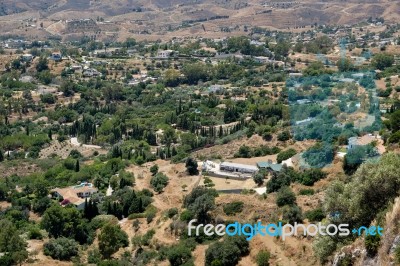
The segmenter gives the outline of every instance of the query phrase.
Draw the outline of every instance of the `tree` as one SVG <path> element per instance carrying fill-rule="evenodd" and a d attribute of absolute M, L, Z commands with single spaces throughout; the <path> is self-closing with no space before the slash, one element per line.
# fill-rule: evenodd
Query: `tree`
<path fill-rule="evenodd" d="M 53 78 L 53 76 L 49 70 L 44 70 L 46 71 L 42 71 L 37 74 L 37 77 L 42 83 L 46 85 L 50 84 Z"/>
<path fill-rule="evenodd" d="M 111 258 L 111 255 L 118 251 L 120 247 L 125 247 L 129 245 L 128 235 L 122 230 L 121 229 L 119 225 L 116 225 L 111 223 L 107 223 L 102 229 L 100 234 L 98 238 L 99 240 L 99 248 L 101 255 L 102 253 L 103 258 L 107 259 Z"/>
<path fill-rule="evenodd" d="M 74 94 L 78 89 L 76 84 L 72 81 L 63 81 L 63 82 L 60 87 L 60 91 L 62 92 L 65 97 L 70 97 L 74 95 Z"/>
<path fill-rule="evenodd" d="M 302 213 L 301 209 L 296 205 L 294 204 L 292 205 L 286 205 L 282 207 L 282 219 L 288 223 L 293 225 L 296 222 L 302 222 L 303 216 L 302 217 Z"/>
<path fill-rule="evenodd" d="M 198 175 L 199 173 L 198 168 L 198 164 L 196 160 L 190 157 L 186 160 L 186 166 L 185 164 L 188 174 L 191 175 Z"/>
<path fill-rule="evenodd" d="M 179 71 L 178 71 L 174 69 L 169 69 L 165 71 L 163 77 L 164 84 L 169 87 L 175 87 L 179 85 L 180 79 L 180 75 Z"/>
<path fill-rule="evenodd" d="M 276 203 L 279 207 L 281 207 L 285 205 L 291 205 L 295 204 L 296 200 L 296 197 L 292 190 L 288 187 L 284 187 L 280 189 L 277 194 Z"/>
<path fill-rule="evenodd" d="M 32 208 L 33 211 L 39 214 L 43 214 L 46 210 L 46 209 L 50 207 L 52 202 L 50 198 L 48 196 L 44 196 L 44 197 L 37 199 L 34 200 Z"/>
<path fill-rule="evenodd" d="M 43 250 L 45 255 L 50 256 L 54 259 L 67 261 L 74 257 L 78 255 L 78 244 L 75 240 L 63 237 L 59 237 L 61 238 L 54 239 L 50 239 L 49 242 L 48 242 L 44 244 L 44 248 Z"/>
<path fill-rule="evenodd" d="M 342 58 L 338 60 L 337 65 L 338 69 L 340 72 L 344 72 L 353 71 L 354 69 L 354 65 L 351 61 L 350 59 L 346 58 Z"/>
<path fill-rule="evenodd" d="M 245 145 L 241 145 L 243 146 L 240 146 L 239 150 L 237 154 L 237 156 L 235 153 L 235 157 L 246 158 L 250 158 L 252 157 L 252 153 L 250 147 Z"/>
<path fill-rule="evenodd" d="M 82 213 L 73 206 L 64 208 L 57 204 L 52 206 L 45 211 L 42 217 L 41 226 L 48 232 L 51 237 L 57 238 L 62 236 L 72 238 L 83 244 L 92 241 L 93 239 L 89 230 L 88 225 L 86 220 L 82 219 Z"/>
<path fill-rule="evenodd" d="M 188 208 L 195 216 L 196 218 L 199 222 L 203 222 L 207 221 L 209 217 L 208 212 L 214 209 L 215 207 L 215 199 L 214 197 L 207 194 L 205 194 L 196 198 L 194 202 Z"/>
<path fill-rule="evenodd" d="M 290 139 L 291 137 L 290 133 L 288 131 L 284 131 L 280 133 L 279 133 L 277 137 L 278 140 L 281 141 L 286 141 Z"/>
<path fill-rule="evenodd" d="M 40 57 L 40 58 L 36 66 L 36 68 L 37 72 L 41 72 L 49 69 L 48 66 L 48 61 L 46 57 Z"/>
<path fill-rule="evenodd" d="M 390 67 L 392 66 L 394 62 L 394 58 L 393 55 L 391 55 L 383 53 L 379 53 L 374 55 L 371 61 L 371 64 L 376 68 L 380 70 L 384 70 L 385 68 Z"/>
<path fill-rule="evenodd" d="M 259 172 L 253 176 L 253 179 L 255 183 L 259 186 L 261 186 L 263 184 L 264 180 L 264 174 L 260 172 Z"/>
<path fill-rule="evenodd" d="M 188 64 L 183 67 L 182 71 L 186 79 L 189 84 L 197 84 L 198 81 L 203 80 L 201 81 L 206 81 L 208 80 L 210 75 L 208 72 L 208 68 L 205 64 L 201 63 L 191 63 L 193 64 Z"/>
<path fill-rule="evenodd" d="M 28 253 L 26 250 L 27 243 L 19 236 L 16 226 L 9 220 L 7 219 L 0 219 L 0 252 L 5 254 L 0 258 L 0 265 L 7 265 L 20 264 L 28 258 Z"/>
<path fill-rule="evenodd" d="M 40 98 L 43 103 L 50 104 L 54 104 L 56 100 L 56 99 L 53 94 L 49 93 L 44 93 L 46 94 L 42 94 L 41 93 Z"/>
<path fill-rule="evenodd" d="M 161 173 L 157 173 L 156 175 L 151 178 L 150 183 L 155 191 L 159 193 L 167 186 L 169 179 L 165 174 Z"/>

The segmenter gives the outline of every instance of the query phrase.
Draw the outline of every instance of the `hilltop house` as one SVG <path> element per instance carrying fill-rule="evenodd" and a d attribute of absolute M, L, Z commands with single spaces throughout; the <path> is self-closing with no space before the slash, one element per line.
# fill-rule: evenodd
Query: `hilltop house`
<path fill-rule="evenodd" d="M 98 189 L 94 187 L 91 183 L 84 182 L 79 185 L 65 188 L 56 188 L 50 191 L 50 194 L 52 198 L 58 199 L 62 200 L 61 205 L 73 204 L 74 205 L 79 209 L 84 209 L 84 205 L 87 197 L 88 198 L 89 198 L 94 194 L 98 192 Z"/>
<path fill-rule="evenodd" d="M 361 137 L 350 137 L 348 140 L 347 151 L 353 149 L 358 146 L 364 146 L 376 142 L 376 150 L 380 153 L 378 154 L 383 154 L 386 150 L 384 144 L 383 146 L 383 141 L 379 135 L 375 136 L 372 134 L 368 134 Z"/>

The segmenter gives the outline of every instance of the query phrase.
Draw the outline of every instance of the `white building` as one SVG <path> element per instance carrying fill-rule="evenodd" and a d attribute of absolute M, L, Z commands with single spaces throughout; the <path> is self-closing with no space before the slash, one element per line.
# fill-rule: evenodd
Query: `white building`
<path fill-rule="evenodd" d="M 231 172 L 240 173 L 244 173 L 255 174 L 259 169 L 255 166 L 251 165 L 241 164 L 228 162 L 224 162 L 220 164 L 220 171 Z"/>
<path fill-rule="evenodd" d="M 157 57 L 160 58 L 170 58 L 171 54 L 175 51 L 171 50 L 159 50 L 157 54 Z"/>
<path fill-rule="evenodd" d="M 31 54 L 23 54 L 22 56 L 22 60 L 26 62 L 29 62 L 33 60 L 33 55 Z"/>

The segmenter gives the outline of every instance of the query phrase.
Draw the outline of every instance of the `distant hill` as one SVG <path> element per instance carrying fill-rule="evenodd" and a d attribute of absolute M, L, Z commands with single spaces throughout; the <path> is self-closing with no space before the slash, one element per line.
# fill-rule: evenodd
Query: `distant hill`
<path fill-rule="evenodd" d="M 153 0 L 58 0 L 1 0 L 0 5 L 0 26 L 7 22 L 7 30 L 11 27 L 10 22 L 34 18 L 41 21 L 63 21 L 71 19 L 92 19 L 97 21 L 114 23 L 114 26 L 100 26 L 100 32 L 107 32 L 107 36 L 113 35 L 122 38 L 129 34 L 150 35 L 168 35 L 168 32 L 184 31 L 186 35 L 205 32 L 230 32 L 253 26 L 280 29 L 292 29 L 315 24 L 354 24 L 367 19 L 381 17 L 388 21 L 397 22 L 400 18 L 400 1 L 377 0 L 255 0 Z M 63 29 L 60 24 L 49 28 L 52 34 L 68 34 L 65 32 L 58 32 L 58 29 Z M 13 33 L 12 28 L 7 33 Z"/>

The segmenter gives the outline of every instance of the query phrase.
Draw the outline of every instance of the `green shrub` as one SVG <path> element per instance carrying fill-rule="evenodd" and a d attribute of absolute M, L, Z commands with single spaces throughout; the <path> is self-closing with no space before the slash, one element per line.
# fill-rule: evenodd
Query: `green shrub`
<path fill-rule="evenodd" d="M 292 149 L 290 149 L 283 151 L 279 152 L 277 156 L 277 162 L 280 163 L 283 161 L 284 161 L 292 157 L 297 154 L 296 150 L 295 150 L 291 148 Z"/>
<path fill-rule="evenodd" d="M 365 241 L 364 241 L 367 253 L 368 256 L 373 257 L 376 255 L 380 244 L 380 240 L 381 240 L 379 235 L 369 235 L 365 236 Z"/>
<path fill-rule="evenodd" d="M 265 250 L 260 250 L 262 251 L 259 251 L 256 257 L 256 262 L 258 266 L 269 266 L 270 252 Z"/>
<path fill-rule="evenodd" d="M 279 206 L 277 207 L 281 207 L 285 205 L 291 205 L 295 204 L 296 200 L 296 197 L 292 190 L 288 187 L 284 187 L 280 189 L 277 194 L 276 203 Z"/>
<path fill-rule="evenodd" d="M 43 236 L 39 228 L 35 227 L 33 227 L 29 229 L 28 234 L 28 238 L 31 239 L 39 239 L 39 240 L 43 239 Z"/>
<path fill-rule="evenodd" d="M 316 208 L 318 209 L 311 210 L 304 213 L 304 216 L 311 222 L 315 222 L 323 220 L 325 217 L 325 215 L 322 209 L 320 208 Z"/>
<path fill-rule="evenodd" d="M 314 195 L 315 193 L 314 189 L 302 189 L 299 191 L 299 195 Z"/>
<path fill-rule="evenodd" d="M 172 208 L 168 210 L 167 214 L 168 218 L 171 218 L 178 214 L 178 209 L 176 208 Z"/>
<path fill-rule="evenodd" d="M 193 219 L 194 217 L 194 213 L 193 213 L 189 210 L 186 210 L 182 211 L 182 212 L 180 216 L 180 220 L 184 221 L 188 221 L 187 222 Z"/>
<path fill-rule="evenodd" d="M 54 239 L 50 239 L 49 242 L 45 243 L 44 246 L 44 253 L 46 256 L 50 256 L 54 259 L 61 260 L 65 260 L 65 261 L 69 260 L 73 257 L 78 255 L 78 244 L 75 240 L 63 237 L 59 237 L 61 238 Z"/>
<path fill-rule="evenodd" d="M 234 214 L 242 212 L 244 204 L 242 201 L 234 201 L 236 202 L 227 203 L 224 207 L 223 205 L 223 210 L 225 214 L 230 215 L 236 215 Z"/>
<path fill-rule="evenodd" d="M 150 183 L 155 191 L 160 193 L 167 185 L 169 181 L 169 179 L 165 174 L 161 173 L 157 173 L 156 175 L 151 178 Z"/>

